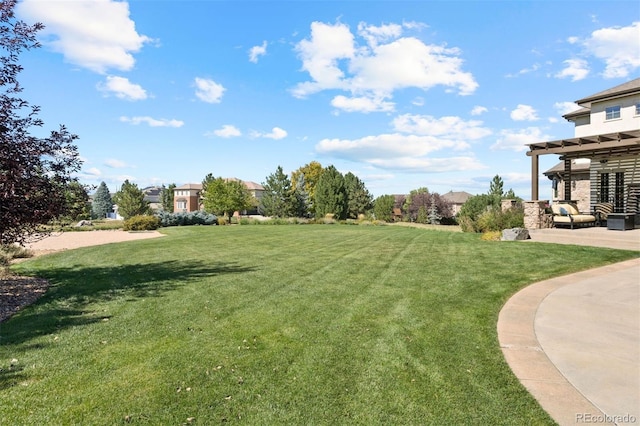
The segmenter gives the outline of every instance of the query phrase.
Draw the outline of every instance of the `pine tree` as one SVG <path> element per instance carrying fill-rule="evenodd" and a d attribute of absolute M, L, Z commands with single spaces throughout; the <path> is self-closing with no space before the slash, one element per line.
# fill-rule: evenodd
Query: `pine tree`
<path fill-rule="evenodd" d="M 393 212 L 395 201 L 395 197 L 392 195 L 384 195 L 375 199 L 373 208 L 375 217 L 376 219 L 388 222 L 392 221 L 393 217 Z"/>
<path fill-rule="evenodd" d="M 342 220 L 346 218 L 347 212 L 347 196 L 345 187 L 344 176 L 332 165 L 325 169 L 318 181 L 315 192 L 315 210 L 317 218 L 321 218 L 328 214 L 333 214 L 334 219 Z"/>
<path fill-rule="evenodd" d="M 266 181 L 263 185 L 265 191 L 261 200 L 263 210 L 265 215 L 277 217 L 281 218 L 288 217 L 293 214 L 293 204 L 292 200 L 293 196 L 292 186 L 288 176 L 284 173 L 282 167 L 278 166 L 275 172 L 267 177 Z"/>
<path fill-rule="evenodd" d="M 111 197 L 106 183 L 102 181 L 93 197 L 92 208 L 92 218 L 97 219 L 103 219 L 107 217 L 108 213 L 113 212 L 113 205 L 114 203 Z"/>
<path fill-rule="evenodd" d="M 163 211 L 172 213 L 174 210 L 174 190 L 177 184 L 173 183 L 166 188 L 163 183 L 160 193 L 161 206 Z"/>
<path fill-rule="evenodd" d="M 143 215 L 150 214 L 151 210 L 148 202 L 144 200 L 144 194 L 135 183 L 131 183 L 126 179 L 120 190 L 114 195 L 113 200 L 118 207 L 118 214 L 122 216 L 125 220 L 137 215 Z"/>
<path fill-rule="evenodd" d="M 345 187 L 347 196 L 347 217 L 356 219 L 361 214 L 363 214 L 372 208 L 372 196 L 366 188 L 364 183 L 356 176 L 350 172 L 344 176 Z"/>

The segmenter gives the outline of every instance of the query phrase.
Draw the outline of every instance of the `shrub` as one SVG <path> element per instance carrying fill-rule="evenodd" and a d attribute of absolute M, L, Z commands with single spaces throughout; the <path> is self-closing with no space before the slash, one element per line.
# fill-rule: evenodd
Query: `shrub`
<path fill-rule="evenodd" d="M 188 212 L 180 212 L 172 213 L 164 211 L 159 211 L 156 215 L 160 221 L 161 227 L 179 226 L 202 225 L 214 225 L 219 223 L 219 219 L 214 215 L 202 211 Z"/>
<path fill-rule="evenodd" d="M 126 231 L 135 231 L 154 230 L 160 228 L 160 220 L 157 216 L 143 215 L 137 215 L 125 220 L 123 228 Z"/>
<path fill-rule="evenodd" d="M 501 239 L 501 232 L 499 231 L 489 231 L 491 232 L 486 232 L 482 234 L 481 239 L 487 241 L 500 241 Z"/>

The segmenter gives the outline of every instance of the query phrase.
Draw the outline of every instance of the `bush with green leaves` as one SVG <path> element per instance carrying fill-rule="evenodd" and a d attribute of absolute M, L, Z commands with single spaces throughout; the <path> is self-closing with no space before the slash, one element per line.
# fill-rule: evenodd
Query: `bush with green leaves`
<path fill-rule="evenodd" d="M 160 220 L 156 216 L 146 215 L 135 215 L 124 221 L 123 229 L 126 231 L 138 231 L 155 230 L 160 227 Z"/>
<path fill-rule="evenodd" d="M 179 226 L 204 225 L 218 225 L 218 220 L 217 216 L 203 211 L 187 212 L 180 212 L 172 213 L 165 211 L 160 211 L 155 214 L 159 219 L 162 227 Z"/>

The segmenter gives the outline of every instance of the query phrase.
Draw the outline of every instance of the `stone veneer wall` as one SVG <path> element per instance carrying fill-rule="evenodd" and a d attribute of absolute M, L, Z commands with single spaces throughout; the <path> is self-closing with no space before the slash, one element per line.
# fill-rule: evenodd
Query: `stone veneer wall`
<path fill-rule="evenodd" d="M 550 214 L 545 213 L 545 209 L 549 204 L 549 200 L 536 200 L 532 201 L 524 201 L 524 227 L 528 229 L 543 229 L 552 227 L 552 219 Z"/>

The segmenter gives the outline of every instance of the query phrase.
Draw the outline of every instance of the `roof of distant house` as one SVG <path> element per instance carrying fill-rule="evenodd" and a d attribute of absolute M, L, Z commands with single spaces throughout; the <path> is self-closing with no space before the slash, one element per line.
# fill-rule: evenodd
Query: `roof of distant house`
<path fill-rule="evenodd" d="M 582 172 L 586 172 L 590 170 L 590 162 L 582 161 L 576 162 L 575 158 L 571 164 L 571 173 Z M 548 176 L 553 174 L 564 173 L 564 162 L 560 162 L 547 171 L 543 172 L 544 175 Z"/>
<path fill-rule="evenodd" d="M 464 204 L 469 198 L 473 196 L 474 195 L 464 191 L 452 192 L 454 191 L 449 191 L 448 193 L 442 194 L 442 197 L 453 204 Z"/>
<path fill-rule="evenodd" d="M 231 181 L 236 181 L 241 182 L 250 190 L 264 190 L 263 186 L 257 183 L 250 181 L 244 181 L 240 179 L 236 178 L 224 178 L 224 180 L 228 182 Z M 204 186 L 200 183 L 188 183 L 181 186 L 174 188 L 174 190 L 202 190 Z"/>

